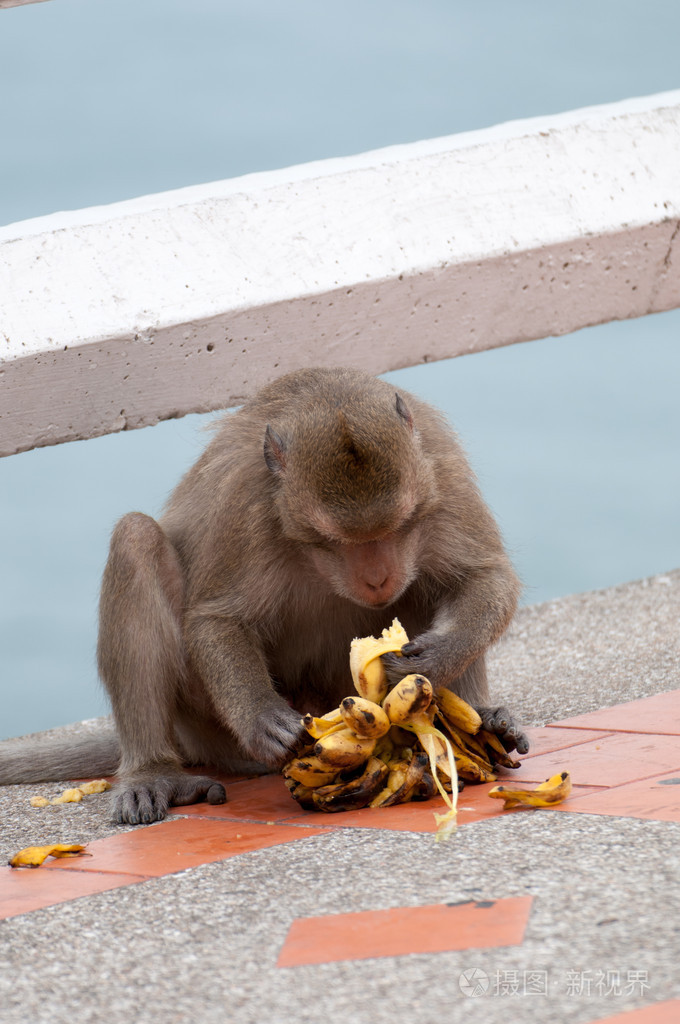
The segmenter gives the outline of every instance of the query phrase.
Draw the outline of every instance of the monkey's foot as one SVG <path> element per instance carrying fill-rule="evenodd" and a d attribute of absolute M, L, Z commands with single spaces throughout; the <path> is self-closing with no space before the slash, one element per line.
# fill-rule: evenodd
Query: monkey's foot
<path fill-rule="evenodd" d="M 520 754 L 526 754 L 529 749 L 529 740 L 519 724 L 505 707 L 483 707 L 477 706 L 475 709 L 482 719 L 482 728 L 499 736 L 500 740 L 508 751 L 516 750 Z"/>
<path fill-rule="evenodd" d="M 115 823 L 126 824 L 146 824 L 165 819 L 169 806 L 179 806 L 205 801 L 211 804 L 223 804 L 227 799 L 224 787 L 218 782 L 207 777 L 189 775 L 182 772 L 156 776 L 143 774 L 122 779 L 114 788 L 112 795 L 112 819 Z"/>

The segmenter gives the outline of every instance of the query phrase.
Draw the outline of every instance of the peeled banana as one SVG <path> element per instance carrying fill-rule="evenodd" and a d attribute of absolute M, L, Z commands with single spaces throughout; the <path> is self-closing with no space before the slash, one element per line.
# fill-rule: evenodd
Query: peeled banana
<path fill-rule="evenodd" d="M 355 638 L 350 645 L 350 671 L 358 694 L 380 705 L 387 694 L 389 686 L 384 668 L 380 659 L 383 654 L 390 653 L 400 654 L 402 646 L 408 642 L 408 637 L 398 619 L 394 619 L 391 626 L 383 630 L 381 637 L 377 639 L 373 637 Z"/>

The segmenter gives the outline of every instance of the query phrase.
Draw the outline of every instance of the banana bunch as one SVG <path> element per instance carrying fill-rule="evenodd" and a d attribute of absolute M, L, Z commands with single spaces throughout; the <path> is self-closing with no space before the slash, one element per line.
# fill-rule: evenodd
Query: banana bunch
<path fill-rule="evenodd" d="M 292 796 L 305 808 L 333 812 L 430 799 L 438 789 L 449 809 L 444 815 L 434 815 L 438 825 L 437 839 L 447 838 L 455 828 L 456 804 L 460 778 L 480 782 L 495 781 L 495 764 L 517 768 L 496 736 L 481 729 L 482 720 L 473 708 L 449 690 L 440 691 L 435 701 L 431 684 L 424 676 L 409 674 L 390 690 L 380 655 L 391 652 L 399 654 L 408 637 L 397 618 L 380 638 L 368 637 L 351 642 L 350 670 L 358 696 L 345 697 L 338 708 L 318 718 L 308 714 L 301 720 L 314 743 L 285 765 L 283 773 Z"/>

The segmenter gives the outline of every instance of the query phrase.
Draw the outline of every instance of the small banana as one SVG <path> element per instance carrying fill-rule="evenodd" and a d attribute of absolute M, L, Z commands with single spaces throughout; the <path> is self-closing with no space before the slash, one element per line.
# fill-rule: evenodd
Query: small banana
<path fill-rule="evenodd" d="M 384 761 L 375 757 L 370 757 L 362 774 L 356 778 L 346 782 L 333 785 L 328 785 L 312 791 L 311 796 L 314 807 L 324 811 L 332 812 L 357 809 L 366 807 L 381 788 L 389 770 Z"/>
<path fill-rule="evenodd" d="M 451 722 L 453 726 L 463 732 L 473 735 L 478 733 L 482 725 L 482 719 L 476 710 L 464 700 L 447 688 L 442 688 L 437 692 L 436 701 L 440 710 Z"/>
<path fill-rule="evenodd" d="M 381 706 L 365 698 L 349 696 L 342 700 L 340 707 L 340 714 L 344 724 L 362 738 L 380 738 L 386 735 L 391 727 L 391 723 L 387 715 Z"/>
<path fill-rule="evenodd" d="M 531 790 L 523 789 L 513 789 L 500 785 L 489 791 L 488 796 L 504 800 L 504 809 L 508 809 L 521 804 L 536 807 L 549 807 L 561 802 L 569 796 L 572 786 L 571 779 L 568 772 L 564 771 L 551 777 Z"/>
<path fill-rule="evenodd" d="M 469 781 L 483 783 L 496 781 L 497 777 L 490 766 L 483 765 L 484 763 L 470 757 L 465 753 L 460 753 L 454 748 L 455 763 L 458 774 L 463 778 Z"/>
<path fill-rule="evenodd" d="M 315 717 L 310 714 L 306 714 L 302 719 L 302 723 L 307 732 L 315 739 L 319 739 L 331 731 L 343 728 L 344 724 L 343 717 L 339 709 L 336 709 L 320 717 Z"/>
<path fill-rule="evenodd" d="M 432 701 L 433 691 L 431 684 L 424 676 L 412 674 L 403 678 L 389 693 L 383 702 L 383 708 L 391 723 L 401 725 L 412 719 L 418 713 L 427 709 Z"/>
<path fill-rule="evenodd" d="M 357 767 L 369 758 L 373 753 L 376 743 L 375 739 L 360 737 L 349 728 L 345 727 L 337 731 L 333 731 L 320 738 L 314 746 L 314 754 L 325 764 L 336 771 L 346 768 Z"/>
<path fill-rule="evenodd" d="M 294 798 L 300 805 L 303 809 L 310 810 L 315 810 L 313 798 L 314 788 L 305 786 L 291 778 L 285 778 L 285 784 Z"/>
<path fill-rule="evenodd" d="M 390 771 L 385 787 L 374 797 L 369 806 L 374 807 L 384 807 L 399 803 L 408 802 L 414 790 L 422 781 L 429 762 L 427 754 L 420 752 L 415 752 L 411 758 L 410 762 L 400 762 L 398 766 Z"/>
<path fill-rule="evenodd" d="M 520 767 L 521 763 L 509 756 L 499 737 L 495 734 L 485 730 L 481 730 L 479 736 L 482 740 L 493 762 L 512 769 Z"/>
<path fill-rule="evenodd" d="M 353 639 L 350 649 L 350 670 L 356 690 L 362 696 L 380 705 L 388 692 L 388 683 L 385 671 L 380 660 L 381 655 L 388 653 L 400 654 L 402 646 L 408 642 L 408 637 L 398 619 L 394 619 L 391 626 L 383 630 L 380 638 L 369 637 Z"/>
<path fill-rule="evenodd" d="M 312 755 L 292 759 L 283 769 L 283 775 L 306 787 L 313 788 L 327 785 L 333 781 L 337 773 L 338 769 L 330 766 L 316 757 Z"/>

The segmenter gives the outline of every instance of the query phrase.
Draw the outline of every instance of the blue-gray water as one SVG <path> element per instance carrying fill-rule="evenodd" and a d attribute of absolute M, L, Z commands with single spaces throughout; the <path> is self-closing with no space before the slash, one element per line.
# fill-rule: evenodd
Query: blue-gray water
<path fill-rule="evenodd" d="M 56 0 L 0 12 L 0 223 L 274 167 L 476 128 L 499 122 L 680 87 L 680 6 L 673 0 L 577 0 L 561 5 L 535 0 L 459 2 L 452 0 L 346 0 L 342 3 L 200 0 L 188 4 L 167 0 Z M 680 312 L 674 312 L 389 375 L 445 409 L 462 437 L 525 583 L 526 602 L 596 588 L 670 569 L 679 564 Z M 112 524 L 131 507 L 158 513 L 167 493 L 204 444 L 199 416 L 149 429 L 31 452 L 0 461 L 1 737 L 98 714 L 106 709 L 94 669 L 97 588 Z"/>

